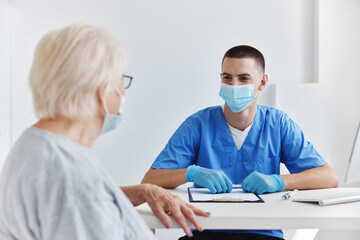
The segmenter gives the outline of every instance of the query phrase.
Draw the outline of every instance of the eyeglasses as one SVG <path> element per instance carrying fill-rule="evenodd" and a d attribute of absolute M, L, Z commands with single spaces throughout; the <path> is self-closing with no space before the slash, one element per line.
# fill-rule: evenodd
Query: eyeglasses
<path fill-rule="evenodd" d="M 133 77 L 128 75 L 123 75 L 123 78 L 124 88 L 127 89 L 130 87 L 133 79 Z"/>

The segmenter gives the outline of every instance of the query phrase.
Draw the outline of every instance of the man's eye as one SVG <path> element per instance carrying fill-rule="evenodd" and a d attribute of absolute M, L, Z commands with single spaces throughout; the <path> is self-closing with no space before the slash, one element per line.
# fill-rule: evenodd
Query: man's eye
<path fill-rule="evenodd" d="M 224 76 L 223 79 L 226 80 L 231 80 L 231 77 L 229 76 Z"/>
<path fill-rule="evenodd" d="M 240 80 L 243 81 L 249 81 L 251 79 L 247 77 L 241 77 Z"/>

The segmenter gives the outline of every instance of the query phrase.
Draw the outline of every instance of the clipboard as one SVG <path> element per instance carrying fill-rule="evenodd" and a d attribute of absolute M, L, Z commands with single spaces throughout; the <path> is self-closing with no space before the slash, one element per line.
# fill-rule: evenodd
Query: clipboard
<path fill-rule="evenodd" d="M 264 201 L 258 194 L 254 193 L 244 193 L 241 187 L 234 187 L 231 193 L 219 193 L 213 194 L 206 188 L 201 188 L 189 187 L 188 190 L 189 201 L 191 202 L 222 203 L 264 203 Z"/>

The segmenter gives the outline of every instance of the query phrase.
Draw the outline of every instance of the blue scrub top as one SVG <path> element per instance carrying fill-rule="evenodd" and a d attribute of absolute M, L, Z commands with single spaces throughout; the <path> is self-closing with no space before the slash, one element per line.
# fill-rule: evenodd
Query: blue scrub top
<path fill-rule="evenodd" d="M 158 169 L 182 169 L 194 164 L 203 167 L 222 170 L 230 179 L 234 184 L 238 184 L 253 171 L 257 171 L 264 174 L 280 174 L 280 163 L 283 162 L 291 173 L 296 173 L 316 167 L 322 166 L 326 162 L 315 149 L 311 143 L 306 140 L 300 127 L 283 112 L 276 109 L 258 105 L 256 115 L 252 126 L 240 150 L 238 150 L 232 136 L 224 116 L 221 106 L 210 107 L 202 110 L 192 115 L 185 120 L 173 135 L 163 150 L 152 164 L 151 168 Z M 248 231 L 235 231 L 238 232 L 248 232 L 269 235 L 283 238 L 282 230 L 250 230 Z"/>

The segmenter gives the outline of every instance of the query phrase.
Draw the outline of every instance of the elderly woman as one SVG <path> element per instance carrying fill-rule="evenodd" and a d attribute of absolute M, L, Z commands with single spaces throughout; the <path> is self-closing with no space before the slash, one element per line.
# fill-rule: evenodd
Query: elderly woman
<path fill-rule="evenodd" d="M 17 141 L 7 158 L 0 177 L 0 239 L 4 240 L 27 239 L 44 239 L 59 240 L 82 239 L 86 240 L 97 239 L 101 240 L 122 239 L 154 239 L 153 235 L 133 207 L 146 202 L 168 229 L 172 224 L 168 212 L 174 216 L 188 236 L 192 235 L 186 220 L 190 220 L 198 230 L 202 230 L 195 215 L 208 216 L 206 212 L 197 209 L 155 185 L 147 184 L 118 188 L 96 157 L 92 148 L 98 136 L 116 128 L 122 118 L 125 95 L 125 89 L 129 87 L 131 82 L 124 74 L 125 60 L 124 52 L 114 37 L 98 28 L 84 24 L 76 24 L 54 31 L 45 35 L 37 46 L 30 75 L 30 85 L 33 95 L 36 114 L 40 120 L 25 131 Z"/>

